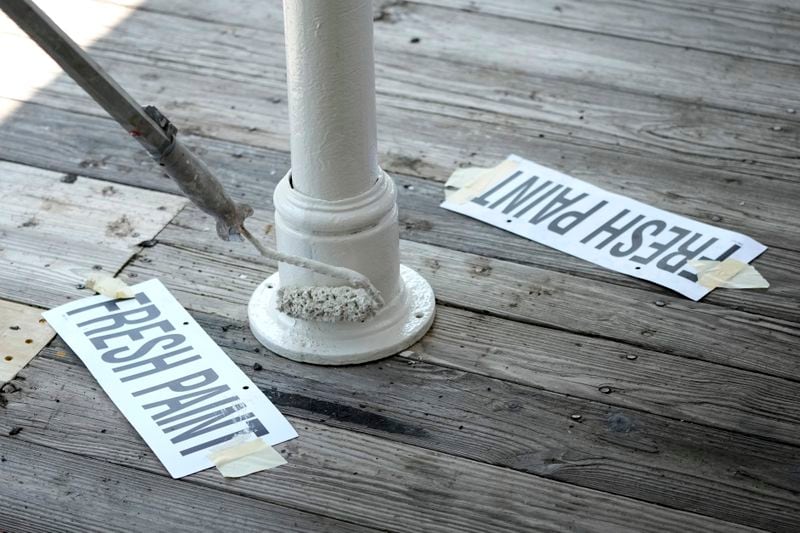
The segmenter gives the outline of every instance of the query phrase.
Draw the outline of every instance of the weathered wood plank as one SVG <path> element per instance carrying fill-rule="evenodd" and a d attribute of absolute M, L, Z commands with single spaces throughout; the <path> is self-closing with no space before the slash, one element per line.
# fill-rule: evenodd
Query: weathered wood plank
<path fill-rule="evenodd" d="M 378 60 L 380 124 L 384 132 L 383 148 L 388 153 L 413 153 L 420 149 L 420 162 L 437 167 L 437 173 L 452 167 L 454 153 L 465 159 L 474 151 L 481 163 L 507 155 L 511 151 L 528 154 L 533 144 L 538 159 L 548 156 L 547 145 L 555 141 L 572 145 L 569 161 L 563 160 L 564 148 L 555 151 L 545 163 L 557 165 L 584 158 L 590 170 L 598 174 L 597 151 L 656 157 L 693 164 L 700 169 L 726 169 L 741 176 L 768 177 L 796 181 L 798 129 L 790 124 L 794 117 L 783 111 L 788 124 L 777 123 L 776 119 L 709 108 L 694 102 L 688 104 L 592 86 L 583 81 L 564 81 L 564 76 L 552 78 L 535 68 L 521 75 L 518 67 L 499 71 L 495 62 L 459 62 L 429 54 L 420 54 L 403 42 L 391 42 Z M 201 128 L 206 134 L 243 140 L 243 128 L 264 126 L 256 143 L 286 150 L 287 120 L 280 19 L 272 23 L 265 43 L 265 31 L 230 32 L 227 26 L 209 24 L 191 19 L 176 25 L 173 17 L 156 13 L 132 11 L 123 28 L 110 34 L 94 47 L 97 57 L 108 62 L 111 72 L 136 93 L 168 102 L 170 116 L 191 128 Z M 100 112 L 71 81 L 58 76 L 37 97 L 38 101 L 81 111 Z M 458 149 L 440 146 L 442 128 L 461 129 Z M 8 98 L 28 98 L 29 89 L 19 81 L 0 92 Z M 194 46 L 194 35 L 213 35 L 218 48 Z M 156 52 L 147 47 L 149 33 L 168 42 Z M 413 139 L 408 139 L 406 125 L 411 121 L 421 126 Z M 502 28 L 496 27 L 496 36 L 487 32 L 487 39 L 503 38 Z M 5 37 L 24 46 L 25 40 L 10 33 Z M 483 146 L 487 134 L 497 138 L 487 147 Z"/>
<path fill-rule="evenodd" d="M 423 245 L 406 243 L 403 259 L 431 281 L 442 301 L 509 318 L 621 341 L 628 344 L 797 380 L 800 367 L 792 362 L 797 360 L 797 324 L 678 298 L 670 298 L 667 305 L 659 306 L 650 292 L 585 281 L 575 277 Z"/>
<path fill-rule="evenodd" d="M 127 468 L 89 457 L 76 455 L 2 435 L 0 439 L 2 458 L 0 465 L 0 497 L 3 501 L 0 511 L 0 528 L 15 532 L 88 531 L 177 531 L 195 532 L 201 523 L 206 531 L 237 532 L 252 530 L 279 532 L 289 531 L 364 532 L 373 530 L 339 521 L 194 484 L 181 483 L 134 468 Z"/>
<path fill-rule="evenodd" d="M 137 243 L 153 238 L 187 202 L 181 197 L 85 178 L 78 180 L 73 176 L 62 180 L 63 174 L 0 161 L 0 186 L 5 196 L 0 214 L 0 298 L 23 302 L 29 305 L 45 307 L 56 298 L 63 300 L 81 294 L 77 287 L 93 269 L 114 273 L 136 252 Z"/>
<path fill-rule="evenodd" d="M 799 384 L 793 382 L 651 351 L 567 332 L 516 323 L 449 307 L 440 307 L 435 327 L 415 348 L 413 358 L 438 365 L 481 374 L 503 380 L 627 408 L 639 410 L 798 445 L 800 441 L 797 429 L 800 424 Z"/>
<path fill-rule="evenodd" d="M 511 0 L 411 0 L 375 0 L 375 20 L 380 23 L 395 23 L 402 18 L 408 3 L 426 4 L 495 16 L 659 43 L 794 64 L 800 63 L 800 57 L 796 48 L 796 32 L 800 30 L 800 10 L 785 0 L 761 0 L 757 2 L 742 0 L 705 0 L 700 4 L 686 0 L 678 0 L 667 3 L 657 0 L 597 0 L 589 3 L 578 0 L 563 0 L 556 3 L 522 2 Z M 249 27 L 258 27 L 252 14 L 259 13 L 273 19 L 278 15 L 272 11 L 267 12 L 260 0 L 239 0 L 240 9 L 221 9 L 214 0 L 206 0 L 191 3 L 186 0 L 176 0 L 172 8 L 164 2 L 146 2 L 137 9 L 174 13 L 183 7 L 183 15 L 211 22 L 222 22 Z M 109 0 L 114 3 L 136 7 L 140 0 Z"/>
<path fill-rule="evenodd" d="M 446 371 L 424 364 L 409 366 L 403 361 L 337 369 L 323 369 L 228 349 L 237 362 L 260 360 L 268 372 L 249 372 L 291 418 L 301 437 L 282 446 L 290 465 L 235 482 L 237 493 L 301 509 L 323 509 L 324 514 L 371 526 L 414 531 L 541 530 L 543 520 L 551 520 L 554 531 L 571 527 L 604 530 L 693 528 L 680 513 L 671 525 L 661 524 L 661 515 L 646 516 L 647 504 L 635 502 L 636 509 L 626 509 L 633 500 L 601 496 L 618 506 L 611 524 L 599 493 L 538 477 L 566 478 L 585 484 L 593 480 L 604 490 L 616 491 L 624 487 L 640 500 L 654 497 L 668 505 L 685 505 L 699 513 L 723 515 L 729 520 L 766 525 L 782 531 L 795 522 L 796 498 L 785 485 L 792 480 L 780 472 L 787 453 L 779 446 L 752 439 L 749 455 L 770 450 L 770 458 L 738 456 L 740 438 L 700 432 L 700 441 L 688 445 L 683 429 L 620 413 L 611 421 L 607 407 L 587 402 L 579 406 L 587 421 L 580 424 L 569 419 L 574 400 L 547 400 L 543 393 L 517 391 L 498 381 Z M 25 389 L 8 400 L 8 421 L 0 420 L 0 432 L 8 422 L 25 428 L 17 437 L 65 450 L 160 472 L 159 466 L 81 365 L 69 365 L 54 352 L 54 358 L 37 359 L 26 374 Z M 368 433 L 432 447 L 536 472 L 537 477 L 366 435 Z M 205 472 L 188 479 L 215 486 L 221 482 L 214 472 Z M 730 461 L 738 471 L 761 477 L 758 481 L 726 471 L 718 463 Z M 553 501 L 571 508 L 566 514 L 549 515 Z M 684 441 L 680 459 L 670 449 L 675 441 Z M 572 494 L 581 495 L 581 507 L 572 509 Z M 629 431 L 614 425 L 627 422 L 639 424 Z M 388 517 L 387 504 L 397 512 Z M 521 406 L 509 410 L 507 401 Z M 339 427 L 358 429 L 356 434 Z"/>
<path fill-rule="evenodd" d="M 513 0 L 411 0 L 416 3 L 422 3 L 515 19 L 658 43 L 793 64 L 800 64 L 800 53 L 797 48 L 797 36 L 800 31 L 800 8 L 787 1 L 762 0 L 755 3 L 742 0 L 705 0 L 701 3 L 684 0 L 663 1 L 659 0 L 604 0 L 588 2 L 577 0 L 561 0 L 556 3 L 534 2 L 521 2 Z M 396 11 L 395 2 L 387 1 L 388 8 L 380 11 L 390 20 L 403 14 Z"/>
<path fill-rule="evenodd" d="M 110 121 L 92 117 L 80 117 L 35 105 L 25 105 L 18 112 L 19 121 L 0 130 L 0 136 L 12 157 L 37 165 L 170 192 L 177 191 L 171 181 L 161 177 L 157 167 L 130 141 L 114 133 L 119 129 Z M 666 289 L 604 269 L 476 221 L 440 209 L 441 185 L 408 176 L 394 175 L 400 186 L 401 229 L 403 237 L 407 239 L 516 262 L 651 291 L 655 297 L 672 294 Z M 712 204 L 700 198 L 683 197 L 668 191 L 666 195 L 637 189 L 634 196 L 654 202 L 662 207 L 748 234 L 770 244 L 800 246 L 800 227 L 784 224 L 795 215 L 788 213 L 795 208 L 787 203 L 786 212 L 768 207 L 776 188 L 781 199 L 790 199 L 792 194 L 788 187 L 767 188 L 745 183 L 731 184 L 721 176 L 702 176 L 721 189 L 742 188 L 736 194 L 747 198 L 744 206 L 732 205 L 733 199 Z M 273 185 L 289 168 L 288 154 L 228 141 L 187 135 L 187 142 L 198 150 L 232 192 L 261 210 L 270 211 Z M 715 291 L 703 301 L 791 321 L 797 321 L 800 296 L 799 270 L 800 258 L 796 252 L 774 247 L 755 263 L 773 285 L 768 291 Z M 33 148 L 26 138 L 38 129 L 48 150 Z M 53 128 L 43 129 L 48 122 Z M 180 240 L 180 234 L 171 237 Z"/>
<path fill-rule="evenodd" d="M 412 49 L 415 55 L 445 59 L 456 65 L 493 65 L 498 71 L 507 70 L 516 72 L 517 76 L 532 72 L 547 72 L 549 78 L 570 80 L 602 88 L 609 87 L 641 95 L 657 95 L 685 101 L 700 98 L 706 104 L 728 109 L 787 117 L 786 107 L 796 100 L 789 87 L 797 75 L 794 65 L 775 63 L 742 57 L 724 55 L 688 48 L 691 43 L 680 46 L 665 46 L 656 42 L 639 41 L 632 44 L 630 39 L 501 17 L 489 17 L 472 11 L 437 7 L 431 2 L 403 2 L 393 2 L 390 16 L 379 18 L 376 30 L 376 48 L 379 55 Z M 185 20 L 226 26 L 229 34 L 254 43 L 258 39 L 268 39 L 273 46 L 282 42 L 271 37 L 272 30 L 281 31 L 281 5 L 276 2 L 248 2 L 242 10 L 217 8 L 211 17 L 202 15 L 216 9 L 214 0 L 204 2 L 150 0 L 136 12 L 142 16 L 168 14 L 180 16 Z M 791 8 L 784 22 L 784 34 L 792 35 L 791 20 Z M 263 55 L 270 53 L 259 46 L 258 51 Z M 121 4 L 130 4 L 130 0 L 117 0 Z M 421 39 L 418 43 L 410 43 L 411 38 Z M 416 65 L 410 61 L 403 66 Z"/>

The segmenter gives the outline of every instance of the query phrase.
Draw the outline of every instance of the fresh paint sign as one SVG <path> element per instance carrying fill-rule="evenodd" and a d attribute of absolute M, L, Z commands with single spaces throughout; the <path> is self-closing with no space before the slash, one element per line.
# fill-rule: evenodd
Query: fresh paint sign
<path fill-rule="evenodd" d="M 668 287 L 694 300 L 699 300 L 711 290 L 697 284 L 697 277 L 687 263 L 696 259 L 722 260 L 730 258 L 748 263 L 765 251 L 765 246 L 746 236 L 698 222 L 607 191 L 554 170 L 512 155 L 508 160 L 496 168 L 476 176 L 457 193 L 449 196 L 442 207 L 480 220 L 519 235 L 605 267 Z"/>
<path fill-rule="evenodd" d="M 44 317 L 81 359 L 108 395 L 152 449 L 172 476 L 177 479 L 215 465 L 208 457 L 210 451 L 244 435 L 253 434 L 271 446 L 298 436 L 290 424 L 254 384 L 202 329 L 159 280 L 151 280 L 132 287 L 136 297 L 124 300 L 114 300 L 104 296 L 96 296 L 70 303 L 43 313 Z"/>

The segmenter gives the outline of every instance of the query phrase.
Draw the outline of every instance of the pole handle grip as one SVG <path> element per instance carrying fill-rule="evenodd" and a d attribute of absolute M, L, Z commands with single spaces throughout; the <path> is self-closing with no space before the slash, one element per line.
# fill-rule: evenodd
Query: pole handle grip
<path fill-rule="evenodd" d="M 234 202 L 225 191 L 222 185 L 211 172 L 204 162 L 180 141 L 177 137 L 173 137 L 173 142 L 171 146 L 160 158 L 158 162 L 163 166 L 166 173 L 176 182 L 183 193 L 204 212 L 216 218 L 216 227 L 219 237 L 226 241 L 233 239 L 241 240 L 241 232 L 245 219 L 253 214 L 253 210 L 249 205 Z"/>

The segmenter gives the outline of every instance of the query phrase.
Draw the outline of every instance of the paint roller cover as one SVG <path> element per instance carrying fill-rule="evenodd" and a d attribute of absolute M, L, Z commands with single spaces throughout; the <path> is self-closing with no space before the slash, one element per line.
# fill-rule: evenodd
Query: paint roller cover
<path fill-rule="evenodd" d="M 371 318 L 376 313 L 376 304 L 371 295 L 365 289 L 354 289 L 347 287 L 287 287 L 279 290 L 278 297 L 278 310 L 294 318 L 326 322 L 359 322 Z"/>

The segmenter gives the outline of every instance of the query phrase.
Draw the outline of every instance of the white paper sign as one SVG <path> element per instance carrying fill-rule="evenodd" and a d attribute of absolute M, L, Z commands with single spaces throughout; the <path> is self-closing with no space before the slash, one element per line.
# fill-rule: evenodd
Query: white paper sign
<path fill-rule="evenodd" d="M 474 218 L 610 269 L 665 286 L 697 301 L 711 291 L 697 283 L 695 272 L 687 265 L 687 261 L 699 259 L 722 260 L 732 258 L 748 263 L 765 251 L 765 246 L 746 236 L 689 219 L 604 190 L 580 180 L 516 156 L 511 157 L 495 171 L 473 180 L 464 194 L 449 195 L 442 207 Z"/>
<path fill-rule="evenodd" d="M 136 298 L 125 300 L 113 300 L 104 296 L 95 296 L 70 303 L 42 313 L 44 317 L 81 359 L 108 395 L 154 452 L 174 479 L 214 466 L 208 457 L 212 449 L 221 447 L 239 435 L 254 434 L 271 446 L 296 437 L 297 433 L 277 409 L 195 321 L 158 279 L 133 286 Z"/>

